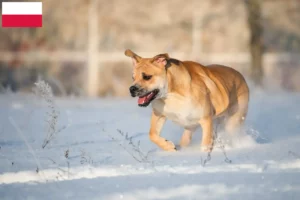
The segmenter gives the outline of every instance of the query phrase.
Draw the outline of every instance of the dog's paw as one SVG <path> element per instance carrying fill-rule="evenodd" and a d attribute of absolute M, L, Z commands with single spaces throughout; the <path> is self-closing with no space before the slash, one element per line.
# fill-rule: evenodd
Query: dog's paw
<path fill-rule="evenodd" d="M 166 140 L 165 139 L 166 143 L 164 150 L 169 151 L 177 151 L 177 149 L 175 145 L 172 141 Z"/>
<path fill-rule="evenodd" d="M 204 152 L 211 152 L 213 148 L 213 146 L 211 145 L 201 145 L 201 151 Z"/>

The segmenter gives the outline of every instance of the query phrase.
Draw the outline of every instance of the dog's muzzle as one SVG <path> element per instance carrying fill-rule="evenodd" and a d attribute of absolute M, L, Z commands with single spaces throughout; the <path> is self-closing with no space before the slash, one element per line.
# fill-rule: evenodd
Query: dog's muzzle
<path fill-rule="evenodd" d="M 132 97 L 136 97 L 137 95 L 137 93 L 139 89 L 138 87 L 134 85 L 135 86 L 131 86 L 129 89 L 130 93 Z"/>

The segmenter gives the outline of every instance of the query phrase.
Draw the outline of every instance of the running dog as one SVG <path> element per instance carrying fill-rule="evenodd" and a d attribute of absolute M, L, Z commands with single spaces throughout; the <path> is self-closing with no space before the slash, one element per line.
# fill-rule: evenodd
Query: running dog
<path fill-rule="evenodd" d="M 232 133 L 240 128 L 244 121 L 248 111 L 249 93 L 249 88 L 242 74 L 232 68 L 221 65 L 211 65 L 205 66 L 193 61 L 181 61 L 170 57 L 167 53 L 157 55 L 151 58 L 142 58 L 127 48 L 125 55 L 132 58 L 133 66 L 133 83 L 130 87 L 129 90 L 132 97 L 138 97 L 138 106 L 145 107 L 151 103 L 152 107 L 151 126 L 149 133 L 150 140 L 163 150 L 168 151 L 177 151 L 174 143 L 160 136 L 161 130 L 167 118 L 185 128 L 180 143 L 180 147 L 186 147 L 190 143 L 193 133 L 199 125 L 202 129 L 202 134 L 201 151 L 211 151 L 213 147 L 213 120 L 225 117 L 224 123 L 226 132 Z"/>

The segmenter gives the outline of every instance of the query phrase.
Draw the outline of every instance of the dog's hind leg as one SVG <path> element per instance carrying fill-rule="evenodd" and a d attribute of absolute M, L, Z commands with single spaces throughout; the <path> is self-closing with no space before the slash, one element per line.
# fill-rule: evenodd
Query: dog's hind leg
<path fill-rule="evenodd" d="M 211 151 L 213 147 L 213 122 L 211 117 L 209 116 L 210 117 L 206 117 L 200 120 L 200 124 L 202 129 L 202 135 L 201 150 L 207 152 Z"/>
<path fill-rule="evenodd" d="M 225 130 L 229 133 L 234 133 L 238 132 L 244 123 L 248 110 L 248 104 L 249 98 L 248 91 L 247 93 L 243 93 L 243 94 L 238 96 L 237 101 L 237 103 L 231 106 L 230 110 L 229 108 L 228 116 L 226 120 Z"/>
<path fill-rule="evenodd" d="M 181 138 L 180 145 L 180 147 L 185 147 L 189 145 L 191 141 L 192 136 L 196 128 L 188 128 L 190 129 L 185 129 Z"/>

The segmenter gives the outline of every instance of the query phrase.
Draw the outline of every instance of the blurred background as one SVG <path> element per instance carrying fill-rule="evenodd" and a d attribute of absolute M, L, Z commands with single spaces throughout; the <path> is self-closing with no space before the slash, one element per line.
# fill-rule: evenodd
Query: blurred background
<path fill-rule="evenodd" d="M 211 64 L 215 63 L 228 65 L 238 70 L 247 77 L 250 85 L 266 89 L 300 92 L 300 1 L 296 0 L 108 0 L 43 0 L 43 27 L 34 29 L 21 28 L 0 28 L 0 91 L 29 92 L 37 80 L 44 80 L 50 84 L 55 95 L 62 96 L 68 95 L 98 97 L 112 96 L 117 97 L 129 97 L 128 89 L 130 85 L 132 68 L 130 59 L 124 55 L 125 48 L 131 49 L 142 57 L 151 57 L 160 53 L 167 53 L 172 57 L 182 60 L 194 60 L 204 64 Z"/>

